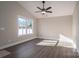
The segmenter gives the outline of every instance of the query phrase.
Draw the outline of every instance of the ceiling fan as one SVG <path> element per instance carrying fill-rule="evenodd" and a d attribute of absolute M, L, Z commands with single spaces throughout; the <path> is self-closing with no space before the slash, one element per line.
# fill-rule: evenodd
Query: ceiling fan
<path fill-rule="evenodd" d="M 36 13 L 37 13 L 41 12 L 44 16 L 45 13 L 51 13 L 53 12 L 48 10 L 52 8 L 52 7 L 45 8 L 44 6 L 45 2 L 46 1 L 42 1 L 43 5 L 43 8 L 37 7 L 40 11 L 36 11 Z"/>

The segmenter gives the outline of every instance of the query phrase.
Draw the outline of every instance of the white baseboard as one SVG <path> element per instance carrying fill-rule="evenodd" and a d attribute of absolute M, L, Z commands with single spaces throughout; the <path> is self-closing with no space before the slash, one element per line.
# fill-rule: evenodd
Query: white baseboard
<path fill-rule="evenodd" d="M 5 45 L 0 47 L 0 49 L 8 48 L 9 47 L 22 43 L 33 39 L 37 37 L 34 37 L 24 40 L 19 41 L 14 43 L 14 42 L 10 44 Z"/>

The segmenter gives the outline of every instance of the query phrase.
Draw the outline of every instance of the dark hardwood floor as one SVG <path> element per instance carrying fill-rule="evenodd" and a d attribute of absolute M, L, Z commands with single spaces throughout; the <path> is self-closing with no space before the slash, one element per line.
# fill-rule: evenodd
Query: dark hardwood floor
<path fill-rule="evenodd" d="M 76 57 L 74 58 L 79 57 L 76 50 L 77 49 L 64 47 L 63 46 L 59 46 L 58 45 L 57 46 L 58 42 L 56 43 L 55 41 L 56 44 L 52 45 L 53 40 L 52 42 L 52 40 L 48 42 L 46 41 L 45 43 L 44 39 L 34 39 L 32 40 L 27 42 L 14 46 L 4 49 L 6 50 L 10 52 L 11 52 L 11 54 L 4 57 L 5 58 L 71 58 L 72 56 L 72 58 Z M 41 42 L 44 41 L 44 45 L 43 43 L 39 43 Z M 51 43 L 51 44 L 50 45 L 50 43 Z M 40 46 L 40 44 L 41 44 L 41 45 Z M 42 46 L 42 44 L 43 44 L 43 45 Z"/>

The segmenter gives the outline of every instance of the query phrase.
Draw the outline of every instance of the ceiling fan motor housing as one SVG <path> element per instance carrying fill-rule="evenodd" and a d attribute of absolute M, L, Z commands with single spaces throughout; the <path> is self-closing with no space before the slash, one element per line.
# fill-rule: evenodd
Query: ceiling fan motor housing
<path fill-rule="evenodd" d="M 42 1 L 42 3 L 45 3 L 45 1 Z"/>

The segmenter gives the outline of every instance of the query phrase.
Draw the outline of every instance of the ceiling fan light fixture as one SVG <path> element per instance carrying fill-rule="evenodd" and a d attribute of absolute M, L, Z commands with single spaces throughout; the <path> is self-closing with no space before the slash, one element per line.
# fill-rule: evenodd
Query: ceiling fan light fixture
<path fill-rule="evenodd" d="M 43 11 L 40 13 L 44 14 L 47 12 Z"/>
<path fill-rule="evenodd" d="M 42 1 L 43 5 L 43 8 L 37 7 L 39 9 L 41 13 L 41 14 L 45 15 L 47 13 L 52 13 L 52 11 L 48 10 L 52 8 L 53 7 L 48 6 L 50 7 L 46 8 L 44 7 L 45 1 Z M 37 10 L 37 12 L 38 12 L 38 11 Z"/>

